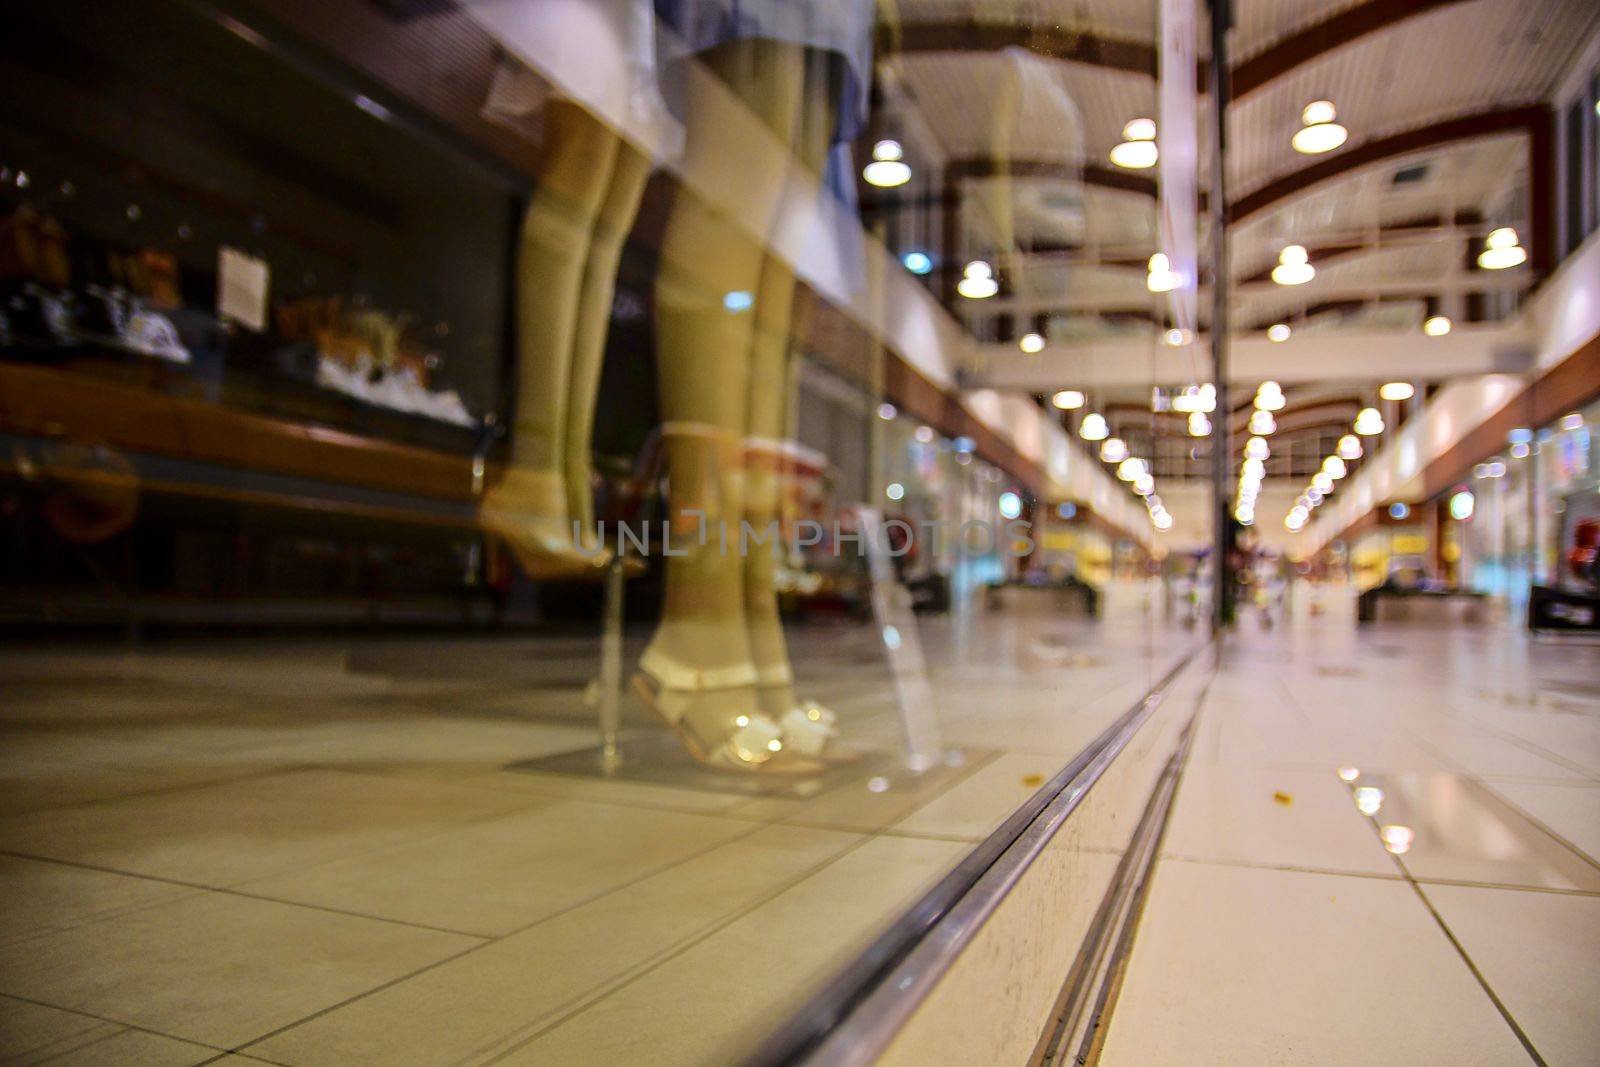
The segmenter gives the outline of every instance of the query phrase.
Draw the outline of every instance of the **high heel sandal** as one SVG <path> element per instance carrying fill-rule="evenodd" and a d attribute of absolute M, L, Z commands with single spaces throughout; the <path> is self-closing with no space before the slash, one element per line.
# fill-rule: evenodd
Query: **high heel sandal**
<path fill-rule="evenodd" d="M 856 756 L 841 752 L 831 744 L 839 735 L 837 714 L 815 700 L 798 700 L 777 720 L 783 742 L 787 749 L 803 757 L 837 763 L 855 762 Z M 757 688 L 793 687 L 792 669 L 785 665 L 758 671 Z"/>
<path fill-rule="evenodd" d="M 804 775 L 819 773 L 824 767 L 788 749 L 783 731 L 772 719 L 754 708 L 728 712 L 725 736 L 707 736 L 703 726 L 690 721 L 691 714 L 707 694 L 752 688 L 757 680 L 753 666 L 743 665 L 704 670 L 687 667 L 655 651 L 647 650 L 633 679 L 633 689 L 640 702 L 678 734 L 695 760 L 720 770 L 751 773 Z"/>
<path fill-rule="evenodd" d="M 481 527 L 505 541 L 523 570 L 532 580 L 595 577 L 605 570 L 612 558 L 612 550 L 602 544 L 578 545 L 570 523 L 566 523 L 565 482 L 560 472 L 511 468 L 483 496 L 478 510 Z"/>

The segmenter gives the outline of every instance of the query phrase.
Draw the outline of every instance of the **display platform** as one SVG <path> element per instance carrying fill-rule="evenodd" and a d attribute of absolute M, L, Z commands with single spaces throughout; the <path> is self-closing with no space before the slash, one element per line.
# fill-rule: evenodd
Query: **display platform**
<path fill-rule="evenodd" d="M 845 759 L 832 763 L 820 774 L 805 777 L 717 771 L 693 759 L 676 736 L 666 730 L 635 730 L 620 735 L 611 757 L 601 744 L 510 763 L 506 771 L 572 776 L 644 783 L 722 794 L 806 800 L 863 782 L 871 792 L 902 791 L 913 780 L 919 788 L 940 790 L 994 759 L 998 753 L 992 750 L 948 750 L 942 763 L 919 774 L 906 767 L 900 753 L 881 751 L 847 751 Z"/>

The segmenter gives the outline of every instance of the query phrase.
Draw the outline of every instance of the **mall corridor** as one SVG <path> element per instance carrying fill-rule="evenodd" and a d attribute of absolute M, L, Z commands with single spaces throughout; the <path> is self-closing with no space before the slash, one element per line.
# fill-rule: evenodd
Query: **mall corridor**
<path fill-rule="evenodd" d="M 1559 0 L 58 0 L 4 5 L 0 43 L 0 1066 L 569 1067 L 1324 1067 L 1600 1064 L 1600 2 Z"/>

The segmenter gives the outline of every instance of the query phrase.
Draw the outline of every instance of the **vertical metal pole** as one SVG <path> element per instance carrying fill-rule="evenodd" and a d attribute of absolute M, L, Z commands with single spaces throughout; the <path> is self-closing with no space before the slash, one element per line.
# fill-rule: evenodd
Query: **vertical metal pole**
<path fill-rule="evenodd" d="M 624 589 L 623 554 L 619 551 L 613 557 L 605 575 L 598 703 L 598 715 L 601 738 L 600 754 L 603 771 L 611 772 L 619 764 L 618 739 L 620 724 L 623 648 L 622 630 Z"/>
<path fill-rule="evenodd" d="M 1231 444 L 1229 432 L 1231 409 L 1228 386 L 1229 278 L 1227 240 L 1228 203 L 1225 170 L 1227 137 L 1226 114 L 1231 89 L 1226 35 L 1231 22 L 1230 0 L 1211 0 L 1211 51 L 1208 84 L 1211 108 L 1212 151 L 1209 208 L 1211 219 L 1211 244 L 1210 269 L 1212 296 L 1210 331 L 1216 404 L 1212 462 L 1214 537 L 1213 633 L 1232 625 L 1234 614 L 1230 560 L 1234 529 L 1228 509 Z"/>

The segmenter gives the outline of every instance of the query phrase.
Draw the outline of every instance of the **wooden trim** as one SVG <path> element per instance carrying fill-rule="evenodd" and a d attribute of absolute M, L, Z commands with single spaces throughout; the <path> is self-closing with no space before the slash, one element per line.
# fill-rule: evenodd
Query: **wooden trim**
<path fill-rule="evenodd" d="M 1521 427 L 1537 429 L 1600 396 L 1600 333 L 1560 363 L 1552 367 L 1448 450 L 1429 463 L 1423 473 L 1423 499 L 1430 499 L 1464 479 L 1475 464 L 1506 449 L 1508 431 Z"/>
<path fill-rule="evenodd" d="M 388 442 L 335 429 L 259 415 L 190 398 L 172 396 L 150 388 L 103 380 L 70 371 L 0 363 L 0 428 L 22 435 L 101 443 L 133 451 L 462 502 L 473 500 L 471 460 L 414 446 Z"/>
<path fill-rule="evenodd" d="M 1264 186 L 1229 205 L 1228 222 L 1234 225 L 1312 187 L 1378 162 L 1448 143 L 1510 133 L 1522 133 L 1539 142 L 1538 129 L 1550 127 L 1550 110 L 1542 104 L 1522 107 L 1492 110 L 1438 122 L 1360 144 L 1348 150 L 1313 162 Z"/>
<path fill-rule="evenodd" d="M 1240 100 L 1287 73 L 1336 49 L 1398 24 L 1420 14 L 1461 2 L 1461 0 L 1368 0 L 1360 5 L 1344 10 L 1277 43 L 1260 53 L 1233 66 L 1231 73 L 1233 103 Z"/>
<path fill-rule="evenodd" d="M 1431 500 L 1465 479 L 1476 464 L 1506 449 L 1508 431 L 1521 427 L 1536 429 L 1600 397 L 1600 334 L 1596 334 L 1558 364 L 1548 370 L 1442 454 L 1429 462 L 1422 472 L 1422 501 Z M 1379 520 L 1378 515 L 1391 501 L 1379 501 L 1375 507 L 1328 540 L 1349 539 Z"/>
<path fill-rule="evenodd" d="M 962 20 L 939 22 L 906 22 L 880 25 L 876 45 L 877 55 L 935 52 L 994 52 L 1013 47 L 1026 49 L 1048 59 L 1079 63 L 1156 78 L 1158 66 L 1157 48 L 1153 43 L 1103 36 L 1054 24 L 999 24 Z"/>

